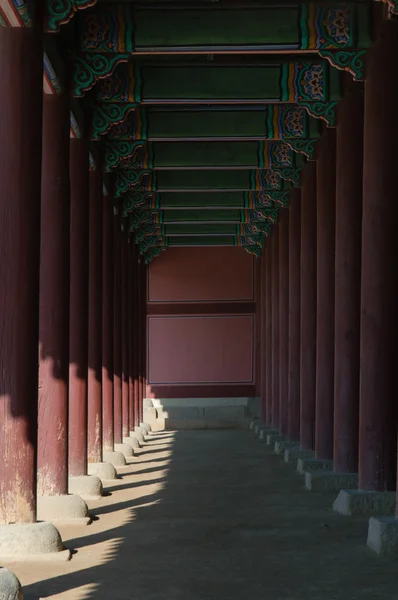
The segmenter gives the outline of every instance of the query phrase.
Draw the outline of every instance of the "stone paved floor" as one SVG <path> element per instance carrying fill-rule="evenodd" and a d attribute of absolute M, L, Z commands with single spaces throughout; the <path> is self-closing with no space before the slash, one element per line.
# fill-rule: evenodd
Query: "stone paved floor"
<path fill-rule="evenodd" d="M 120 600 L 244 600 L 248 598 L 270 600 L 398 600 L 398 561 L 377 557 L 365 545 L 367 521 L 345 518 L 334 514 L 330 508 L 336 493 L 310 493 L 303 488 L 303 479 L 248 431 L 199 431 L 195 432 L 167 432 L 156 434 L 142 450 L 139 458 L 125 468 L 122 479 L 107 489 L 111 494 L 90 507 L 99 519 L 86 528 L 62 528 L 62 535 L 68 546 L 77 550 L 70 562 L 41 564 L 15 563 L 10 566 L 24 584 L 26 597 L 71 600 L 105 599 Z"/>

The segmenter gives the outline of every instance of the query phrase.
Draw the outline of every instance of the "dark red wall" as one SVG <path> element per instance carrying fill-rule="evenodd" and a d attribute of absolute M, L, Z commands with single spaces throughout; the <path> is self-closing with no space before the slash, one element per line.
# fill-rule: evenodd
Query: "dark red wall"
<path fill-rule="evenodd" d="M 258 324 L 256 320 L 257 282 L 259 270 L 259 263 L 242 248 L 221 248 L 170 248 L 152 262 L 149 269 L 147 313 L 148 353 L 147 361 L 148 396 L 161 398 L 255 396 L 256 352 Z"/>

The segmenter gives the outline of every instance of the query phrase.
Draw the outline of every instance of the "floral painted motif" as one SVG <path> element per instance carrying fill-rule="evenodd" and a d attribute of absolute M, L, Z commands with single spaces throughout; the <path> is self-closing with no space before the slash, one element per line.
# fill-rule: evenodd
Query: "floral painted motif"
<path fill-rule="evenodd" d="M 351 40 L 350 33 L 350 10 L 346 7 L 339 8 L 331 8 L 326 10 L 322 23 L 327 33 L 327 38 L 334 41 L 340 46 L 345 46 L 349 45 Z"/>
<path fill-rule="evenodd" d="M 293 107 L 286 110 L 283 117 L 283 123 L 284 129 L 287 135 L 291 137 L 303 137 L 304 133 L 305 125 L 305 114 L 304 110 L 298 107 Z"/>

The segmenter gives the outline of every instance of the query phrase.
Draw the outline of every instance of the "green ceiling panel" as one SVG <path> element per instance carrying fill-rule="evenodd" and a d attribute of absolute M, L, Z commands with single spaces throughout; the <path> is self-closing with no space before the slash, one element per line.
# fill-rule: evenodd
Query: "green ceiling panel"
<path fill-rule="evenodd" d="M 277 171 L 268 169 L 255 171 L 247 170 L 214 170 L 202 171 L 198 170 L 188 171 L 184 170 L 168 171 L 156 171 L 157 175 L 156 179 L 158 191 L 199 189 L 212 191 L 217 189 L 234 190 L 259 190 L 263 189 L 280 190 L 289 187 L 288 183 L 281 179 Z"/>
<path fill-rule="evenodd" d="M 231 209 L 238 208 L 244 208 L 245 204 L 244 194 L 241 192 L 185 192 L 173 193 L 163 192 L 159 195 L 160 203 L 160 207 L 164 209 L 174 209 L 187 208 L 193 210 L 201 208 L 208 208 L 215 209 L 219 207 Z"/>

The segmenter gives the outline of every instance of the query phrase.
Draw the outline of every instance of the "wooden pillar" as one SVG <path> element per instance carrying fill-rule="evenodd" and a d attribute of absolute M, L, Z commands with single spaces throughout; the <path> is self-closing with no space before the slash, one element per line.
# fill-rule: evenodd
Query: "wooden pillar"
<path fill-rule="evenodd" d="M 260 406 L 260 412 L 261 420 L 266 423 L 267 422 L 266 403 L 266 290 L 266 250 L 264 246 L 260 260 L 261 261 L 260 268 L 260 305 L 259 309 L 260 315 L 260 368 L 261 388 L 260 399 L 261 397 Z"/>
<path fill-rule="evenodd" d="M 288 329 L 289 297 L 289 250 L 288 246 L 289 240 L 289 211 L 283 208 L 280 213 L 279 238 L 279 390 L 280 394 L 279 401 L 279 430 L 281 435 L 288 435 Z"/>
<path fill-rule="evenodd" d="M 267 242 L 265 258 L 266 264 L 265 268 L 266 272 L 266 291 L 265 305 L 266 319 L 266 343 L 265 341 L 266 355 L 265 373 L 266 379 L 266 422 L 268 426 L 271 426 L 273 422 L 272 415 L 272 337 L 272 257 L 272 238 L 268 238 Z"/>
<path fill-rule="evenodd" d="M 121 237 L 121 251 L 122 301 L 122 437 L 124 438 L 129 436 L 129 350 L 129 342 L 128 338 L 129 334 L 128 315 L 128 233 L 127 229 L 129 223 L 125 222 Z"/>
<path fill-rule="evenodd" d="M 68 454 L 69 475 L 74 476 L 87 475 L 87 383 L 88 351 L 88 257 L 89 215 L 89 146 L 87 137 L 70 140 L 70 274 L 69 351 L 69 435 Z"/>
<path fill-rule="evenodd" d="M 114 302 L 113 307 L 113 372 L 114 425 L 114 442 L 117 444 L 122 443 L 123 439 L 122 432 L 122 305 L 121 298 L 122 300 L 121 261 L 121 223 L 120 214 L 117 214 L 114 219 L 113 224 L 114 229 L 113 234 L 113 241 L 114 261 L 113 266 L 114 270 L 113 285 Z"/>
<path fill-rule="evenodd" d="M 0 524 L 34 522 L 36 517 L 36 468 L 38 359 L 40 216 L 43 55 L 41 40 L 35 28 L 0 28 L 0 81 L 4 82 L 0 100 L 0 247 L 1 267 L 0 320 L 1 341 L 0 346 L 0 419 L 1 425 L 0 454 L 2 458 L 0 482 Z M 26 101 L 26 90 L 29 90 L 29 102 Z"/>
<path fill-rule="evenodd" d="M 316 177 L 317 183 L 317 224 L 316 228 L 317 236 L 317 271 L 316 275 L 317 289 L 316 358 L 316 407 L 315 450 L 317 458 L 331 460 L 333 456 L 334 384 L 334 306 L 335 284 L 335 224 L 336 202 L 336 129 L 326 129 L 318 143 L 317 173 Z"/>
<path fill-rule="evenodd" d="M 280 226 L 277 224 L 273 226 L 271 239 L 272 247 L 272 425 L 279 430 L 279 380 L 279 273 L 279 232 Z"/>
<path fill-rule="evenodd" d="M 134 376 L 136 356 L 136 350 L 134 337 L 135 333 L 135 329 L 134 314 L 136 309 L 135 298 L 136 272 L 136 254 L 137 248 L 131 235 L 129 242 L 129 254 L 128 259 L 129 263 L 128 278 L 128 283 L 129 287 L 128 291 L 129 297 L 129 303 L 128 307 L 129 317 L 129 383 L 129 425 L 130 431 L 132 431 L 136 422 L 134 388 Z"/>
<path fill-rule="evenodd" d="M 139 329 L 139 291 L 140 287 L 139 280 L 139 267 L 141 258 L 139 257 L 137 251 L 137 259 L 135 276 L 134 299 L 134 303 L 136 308 L 134 312 L 134 334 L 133 341 L 135 350 L 134 367 L 134 407 L 135 421 L 132 426 L 139 426 L 139 381 L 140 365 L 139 338 L 140 334 Z"/>
<path fill-rule="evenodd" d="M 39 327 L 39 383 L 38 406 L 38 496 L 66 495 L 68 491 L 68 382 L 69 360 L 69 240 L 70 198 L 69 169 L 69 131 L 70 111 L 68 94 L 44 96 L 43 109 L 42 187 L 41 200 L 40 296 Z"/>
<path fill-rule="evenodd" d="M 103 197 L 102 212 L 103 249 L 102 258 L 102 405 L 103 427 L 103 451 L 112 452 L 114 449 L 114 418 L 113 395 L 113 374 L 114 370 L 113 363 L 113 318 L 114 314 L 113 307 L 113 297 L 114 293 L 113 282 L 114 272 L 113 249 L 113 230 L 114 226 L 113 203 L 113 197 L 109 194 Z"/>
<path fill-rule="evenodd" d="M 88 353 L 88 461 L 95 463 L 102 462 L 102 213 L 103 195 L 101 167 L 98 163 L 96 169 L 90 171 L 89 218 L 89 310 L 88 314 L 89 328 Z"/>
<path fill-rule="evenodd" d="M 395 490 L 396 468 L 396 434 L 397 422 L 396 369 L 397 283 L 396 261 L 397 191 L 396 182 L 398 158 L 397 134 L 398 130 L 398 114 L 396 108 L 396 77 L 398 62 L 398 32 L 396 23 L 384 22 L 383 38 L 377 41 L 367 56 L 367 77 L 365 85 L 363 191 L 361 304 L 360 357 L 359 477 L 359 488 L 363 490 Z"/>
<path fill-rule="evenodd" d="M 301 333 L 300 346 L 300 444 L 302 448 L 310 450 L 314 449 L 315 417 L 316 327 L 316 166 L 315 162 L 309 162 L 303 171 L 303 180 L 301 196 L 301 235 L 300 278 L 301 282 L 300 293 L 300 329 Z"/>
<path fill-rule="evenodd" d="M 288 327 L 289 331 L 288 336 L 289 341 L 288 346 L 288 438 L 297 442 L 300 438 L 300 261 L 301 247 L 300 243 L 301 235 L 301 189 L 293 188 L 290 193 L 289 224 L 289 294 Z"/>
<path fill-rule="evenodd" d="M 348 92 L 339 104 L 338 123 L 336 134 L 336 248 L 335 271 L 335 325 L 334 418 L 334 471 L 339 472 L 358 472 L 359 386 L 360 308 L 361 252 L 362 194 L 363 155 L 363 91 L 357 86 L 354 90 Z"/>

